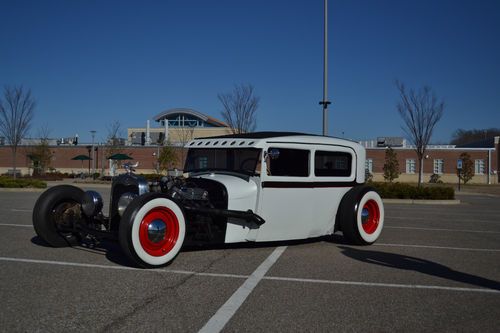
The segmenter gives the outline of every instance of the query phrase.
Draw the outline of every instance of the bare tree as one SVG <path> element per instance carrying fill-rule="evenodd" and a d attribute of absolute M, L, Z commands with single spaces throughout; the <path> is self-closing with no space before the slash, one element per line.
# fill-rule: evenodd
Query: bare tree
<path fill-rule="evenodd" d="M 121 153 L 123 150 L 123 146 L 121 138 L 123 133 L 120 121 L 115 121 L 106 126 L 107 130 L 106 146 L 105 146 L 103 159 L 101 163 L 103 163 L 104 159 L 109 157 L 115 154 Z M 119 168 L 121 165 L 121 161 L 112 160 L 112 164 L 113 168 Z M 104 173 L 104 166 L 102 169 L 102 173 Z"/>
<path fill-rule="evenodd" d="M 40 142 L 36 145 L 30 149 L 27 156 L 32 160 L 33 164 L 33 176 L 44 176 L 47 170 L 50 169 L 53 154 L 49 146 L 49 139 L 51 131 L 47 125 L 44 125 L 38 129 L 38 135 Z"/>
<path fill-rule="evenodd" d="M 232 92 L 220 94 L 218 94 L 218 98 L 223 106 L 222 117 L 228 124 L 230 126 L 233 133 L 237 134 L 254 131 L 256 127 L 256 113 L 259 103 L 259 97 L 254 96 L 254 90 L 253 86 L 248 84 L 249 85 L 235 85 Z"/>
<path fill-rule="evenodd" d="M 35 101 L 31 94 L 30 90 L 25 90 L 22 86 L 14 87 L 5 86 L 4 91 L 4 100 L 0 99 L 0 131 L 10 146 L 12 151 L 13 175 L 16 179 L 16 156 L 18 147 L 23 137 L 27 134 L 32 122 L 35 106 Z"/>
<path fill-rule="evenodd" d="M 418 184 L 421 185 L 423 180 L 423 160 L 435 125 L 442 117 L 444 109 L 444 102 L 438 100 L 436 96 L 430 87 L 425 86 L 418 91 L 411 89 L 408 91 L 403 83 L 396 81 L 396 86 L 400 94 L 401 99 L 397 106 L 397 110 L 404 122 L 402 128 L 408 136 L 415 149 L 419 162 L 418 166 L 419 170 Z"/>
<path fill-rule="evenodd" d="M 185 126 L 183 127 L 179 127 L 178 130 L 178 141 L 180 148 L 181 153 L 180 160 L 181 165 L 184 165 L 187 153 L 187 149 L 185 147 L 188 142 L 194 139 L 194 133 L 195 127 L 191 126 Z"/>

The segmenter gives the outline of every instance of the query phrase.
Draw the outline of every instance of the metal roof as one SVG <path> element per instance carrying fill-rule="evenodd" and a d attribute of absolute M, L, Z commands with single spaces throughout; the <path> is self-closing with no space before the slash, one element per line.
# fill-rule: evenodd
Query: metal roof
<path fill-rule="evenodd" d="M 169 119 L 174 116 L 179 114 L 188 115 L 193 117 L 198 118 L 203 121 L 211 124 L 217 127 L 229 127 L 226 123 L 217 119 L 206 115 L 195 110 L 188 108 L 173 108 L 161 112 L 152 118 L 157 122 L 165 119 Z"/>

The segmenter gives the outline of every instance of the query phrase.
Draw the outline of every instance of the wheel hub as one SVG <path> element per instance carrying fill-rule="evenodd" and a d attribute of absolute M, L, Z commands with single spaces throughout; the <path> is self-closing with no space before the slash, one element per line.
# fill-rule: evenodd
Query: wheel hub
<path fill-rule="evenodd" d="M 367 233 L 370 234 L 374 233 L 378 227 L 380 220 L 380 210 L 377 203 L 373 200 L 368 200 L 364 205 L 361 212 L 361 221 L 363 230 Z"/>
<path fill-rule="evenodd" d="M 154 219 L 148 226 L 147 235 L 148 233 L 148 239 L 153 243 L 157 243 L 161 242 L 164 238 L 166 233 L 166 225 L 163 221 L 159 219 Z"/>

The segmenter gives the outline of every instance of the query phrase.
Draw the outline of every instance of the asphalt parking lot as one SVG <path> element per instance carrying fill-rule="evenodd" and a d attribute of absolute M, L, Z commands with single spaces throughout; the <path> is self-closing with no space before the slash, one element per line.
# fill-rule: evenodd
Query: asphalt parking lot
<path fill-rule="evenodd" d="M 182 332 L 215 331 L 264 332 L 345 331 L 368 332 L 391 331 L 432 331 L 499 332 L 500 322 L 500 196 L 460 195 L 460 206 L 386 204 L 386 226 L 378 243 L 367 247 L 356 247 L 343 243 L 341 236 L 311 241 L 201 249 L 186 249 L 165 269 L 143 270 L 131 268 L 117 245 L 108 242 L 93 250 L 81 247 L 57 249 L 48 247 L 37 238 L 31 225 L 32 208 L 40 192 L 0 191 L 0 332 L 133 331 Z M 98 188 L 105 198 L 109 197 L 109 189 Z"/>

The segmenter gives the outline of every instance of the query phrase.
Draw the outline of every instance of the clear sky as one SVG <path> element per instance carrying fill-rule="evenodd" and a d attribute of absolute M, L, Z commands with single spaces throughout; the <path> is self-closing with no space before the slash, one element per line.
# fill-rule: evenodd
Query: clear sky
<path fill-rule="evenodd" d="M 30 89 L 38 102 L 30 135 L 35 136 L 39 127 L 48 126 L 52 137 L 68 137 L 78 133 L 82 141 L 90 142 L 90 130 L 97 130 L 96 141 L 104 141 L 110 124 L 118 119 L 123 127 L 145 127 L 146 120 L 165 110 L 176 107 L 189 107 L 220 119 L 221 106 L 216 94 L 230 91 L 234 84 L 248 83 L 253 85 L 260 100 L 257 130 L 301 131 L 320 134 L 322 130 L 322 110 L 318 103 L 322 98 L 323 38 L 323 0 L 226 0 L 101 1 L 97 0 L 0 0 L 0 86 L 21 84 Z M 387 136 L 402 136 L 401 121 L 395 106 L 399 98 L 393 80 L 399 79 L 411 87 L 431 86 L 446 105 L 444 116 L 436 127 L 432 142 L 447 143 L 455 129 L 500 127 L 500 1 L 496 0 L 329 0 L 329 97 L 332 102 L 329 114 L 329 134 L 359 140 Z"/>

